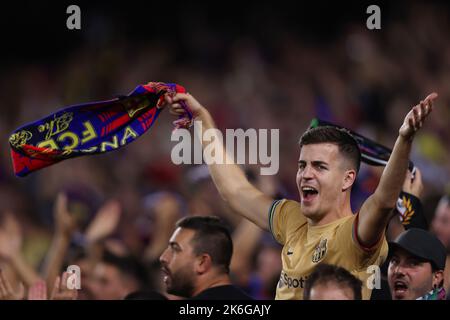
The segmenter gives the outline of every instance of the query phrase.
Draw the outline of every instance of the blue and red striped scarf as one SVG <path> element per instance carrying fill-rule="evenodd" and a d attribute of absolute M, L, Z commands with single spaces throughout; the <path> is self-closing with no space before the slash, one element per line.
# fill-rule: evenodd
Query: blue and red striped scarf
<path fill-rule="evenodd" d="M 103 153 L 118 149 L 132 142 L 147 131 L 154 123 L 161 111 L 160 107 L 163 102 L 165 93 L 174 94 L 179 92 L 184 93 L 186 89 L 176 84 L 169 84 L 158 82 L 151 82 L 145 85 L 139 85 L 129 95 L 105 101 L 94 102 L 70 106 L 62 109 L 44 118 L 21 127 L 14 131 L 9 139 L 15 176 L 23 177 L 32 172 L 70 158 L 87 155 Z M 193 117 L 186 107 L 186 115 L 175 122 L 176 127 L 186 126 Z"/>

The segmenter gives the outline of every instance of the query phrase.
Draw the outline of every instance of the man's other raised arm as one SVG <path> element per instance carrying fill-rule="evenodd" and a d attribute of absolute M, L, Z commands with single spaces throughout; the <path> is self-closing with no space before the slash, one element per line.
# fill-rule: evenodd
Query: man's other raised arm
<path fill-rule="evenodd" d="M 374 193 L 364 203 L 361 208 L 357 232 L 358 240 L 365 246 L 370 247 L 376 243 L 384 232 L 392 210 L 395 206 L 399 194 L 401 190 L 408 166 L 408 162 L 412 144 L 415 134 L 421 127 L 433 108 L 433 102 L 437 97 L 437 93 L 432 93 L 417 105 L 407 114 L 401 127 L 399 130 L 399 134 L 391 155 L 382 175 L 378 186 Z"/>

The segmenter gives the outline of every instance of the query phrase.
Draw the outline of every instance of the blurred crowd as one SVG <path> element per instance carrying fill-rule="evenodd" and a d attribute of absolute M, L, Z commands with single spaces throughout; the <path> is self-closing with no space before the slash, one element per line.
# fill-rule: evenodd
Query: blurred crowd
<path fill-rule="evenodd" d="M 66 105 L 105 99 L 130 92 L 137 85 L 151 81 L 174 82 L 183 85 L 210 110 L 219 128 L 255 128 L 280 129 L 280 170 L 276 176 L 260 176 L 254 165 L 246 167 L 247 175 L 259 189 L 276 198 L 298 199 L 295 182 L 298 154 L 297 141 L 314 117 L 341 124 L 391 148 L 404 115 L 414 103 L 434 91 L 440 95 L 433 115 L 416 140 L 411 160 L 421 169 L 424 187 L 422 198 L 426 218 L 430 222 L 441 195 L 450 192 L 450 14 L 447 6 L 414 3 L 402 17 L 383 20 L 382 31 L 366 30 L 364 22 L 347 24 L 338 35 L 326 41 L 311 41 L 287 27 L 278 29 L 276 35 L 258 39 L 243 35 L 222 44 L 219 37 L 200 23 L 188 36 L 190 41 L 178 45 L 169 39 L 127 39 L 119 34 L 113 43 L 96 41 L 93 34 L 78 49 L 51 63 L 40 64 L 26 63 L 8 66 L 0 75 L 0 138 L 3 142 L 0 157 L 0 270 L 17 294 L 22 286 L 29 287 L 28 297 L 72 298 L 71 294 L 58 289 L 61 273 L 70 265 L 80 265 L 82 289 L 78 293 L 78 299 L 121 299 L 138 290 L 165 292 L 159 261 L 179 218 L 195 215 L 215 215 L 221 217 L 232 232 L 234 253 L 231 263 L 231 280 L 254 299 L 273 299 L 281 270 L 280 247 L 270 235 L 235 216 L 220 198 L 209 176 L 207 167 L 202 165 L 174 165 L 169 158 L 174 143 L 170 139 L 173 118 L 164 111 L 151 131 L 123 149 L 103 155 L 67 160 L 23 178 L 14 177 L 7 143 L 10 133 L 19 126 L 43 117 Z M 353 192 L 352 206 L 355 211 L 376 186 L 382 169 L 363 165 Z M 113 27 L 100 21 L 97 32 L 114 33 Z"/>

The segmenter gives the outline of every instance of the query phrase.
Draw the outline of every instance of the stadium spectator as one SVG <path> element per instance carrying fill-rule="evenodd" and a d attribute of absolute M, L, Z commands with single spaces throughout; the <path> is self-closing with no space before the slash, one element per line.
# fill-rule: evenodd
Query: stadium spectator
<path fill-rule="evenodd" d="M 445 299 L 444 278 L 443 272 L 444 272 L 446 260 L 446 250 L 442 243 L 433 235 L 429 232 L 421 229 L 412 228 L 402 233 L 395 241 L 390 242 L 389 253 L 389 257 L 388 280 L 393 300 L 441 300 Z"/>
<path fill-rule="evenodd" d="M 304 296 L 304 300 L 362 300 L 362 282 L 345 269 L 337 266 L 326 264 L 319 264 L 314 270 L 305 282 Z"/>
<path fill-rule="evenodd" d="M 443 244 L 446 250 L 446 266 L 444 272 L 444 286 L 449 294 L 450 296 L 450 198 L 447 194 L 440 199 L 440 200 L 434 214 L 434 217 L 431 224 L 431 230 Z"/>
<path fill-rule="evenodd" d="M 276 200 L 251 184 L 242 170 L 229 155 L 221 139 L 217 135 L 213 140 L 213 146 L 223 154 L 222 163 L 212 162 L 208 164 L 215 185 L 222 197 L 236 213 L 251 221 L 264 230 L 270 231 L 278 242 L 283 245 L 282 257 L 283 265 L 276 296 L 277 299 L 301 299 L 303 295 L 303 282 L 318 262 L 334 263 L 354 271 L 363 281 L 369 277 L 364 269 L 373 264 L 382 264 L 387 254 L 387 245 L 385 239 L 385 230 L 401 189 L 407 167 L 410 152 L 415 135 L 423 125 L 433 108 L 433 102 L 437 97 L 437 93 L 432 93 L 408 112 L 403 121 L 393 150 L 376 190 L 363 204 L 356 214 L 353 214 L 350 200 L 352 187 L 360 167 L 361 156 L 357 141 L 345 130 L 329 126 L 313 128 L 306 131 L 300 139 L 300 155 L 296 180 L 301 202 L 286 199 Z M 166 95 L 165 98 L 172 114 L 180 116 L 185 114 L 184 104 L 190 109 L 196 121 L 200 121 L 204 131 L 217 132 L 215 123 L 209 111 L 204 107 L 190 94 L 177 93 L 173 96 Z M 201 133 L 196 133 L 204 148 L 210 148 L 210 144 L 204 140 Z M 367 287 L 363 287 L 363 294 L 366 299 L 370 298 L 371 290 Z M 288 284 L 295 281 L 301 284 L 294 286 Z"/>
<path fill-rule="evenodd" d="M 414 176 L 410 170 L 407 171 L 401 192 L 397 201 L 396 209 L 393 210 L 391 219 L 390 219 L 386 233 L 386 237 L 388 241 L 393 241 L 406 230 L 414 227 L 426 230 L 428 225 L 426 220 L 424 211 L 420 199 L 423 192 L 423 184 L 421 171 L 416 167 Z M 389 287 L 387 274 L 388 272 L 389 261 L 387 259 L 380 268 L 381 270 L 381 276 L 380 287 L 372 291 L 371 300 L 390 300 L 392 299 Z"/>
<path fill-rule="evenodd" d="M 175 231 L 169 241 L 169 245 L 160 257 L 165 283 L 167 287 L 167 293 L 197 300 L 247 300 L 251 299 L 240 289 L 232 285 L 229 274 L 233 247 L 232 239 L 228 231 L 217 217 L 209 216 L 194 216 L 181 219 L 177 222 Z"/>
<path fill-rule="evenodd" d="M 146 289 L 147 281 L 147 275 L 144 266 L 135 258 L 128 256 L 123 257 L 115 255 L 107 251 L 105 251 L 101 260 L 94 268 L 90 282 L 90 290 L 95 300 L 121 300 L 131 293 Z"/>

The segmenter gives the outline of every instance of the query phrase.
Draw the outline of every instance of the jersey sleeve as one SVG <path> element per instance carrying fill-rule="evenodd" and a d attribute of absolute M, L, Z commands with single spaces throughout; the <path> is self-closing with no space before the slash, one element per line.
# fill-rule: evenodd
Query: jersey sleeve
<path fill-rule="evenodd" d="M 272 204 L 270 208 L 268 213 L 269 225 L 269 229 L 276 241 L 283 245 L 285 244 L 290 234 L 299 228 L 303 224 L 307 223 L 306 219 L 301 212 L 300 204 L 298 202 L 291 200 L 283 199 L 281 200 L 275 200 Z"/>
<path fill-rule="evenodd" d="M 353 262 L 355 270 L 364 269 L 371 265 L 381 265 L 387 257 L 388 247 L 387 241 L 384 233 L 376 243 L 371 247 L 365 247 L 359 242 L 356 231 L 357 231 L 359 213 L 358 213 L 341 225 L 337 232 L 337 240 L 345 258 Z"/>

